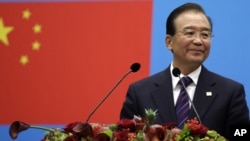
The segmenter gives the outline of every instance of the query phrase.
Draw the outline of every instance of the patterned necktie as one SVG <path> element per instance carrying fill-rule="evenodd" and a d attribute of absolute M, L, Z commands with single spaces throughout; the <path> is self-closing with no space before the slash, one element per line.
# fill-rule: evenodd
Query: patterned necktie
<path fill-rule="evenodd" d="M 181 86 L 180 94 L 177 101 L 176 106 L 177 123 L 178 127 L 182 129 L 184 124 L 187 120 L 188 119 L 189 105 L 189 98 L 187 93 L 186 92 L 184 87 L 183 86 L 181 81 L 179 81 L 179 85 Z M 193 83 L 192 82 L 192 79 L 188 77 L 183 77 L 181 78 L 186 88 L 189 84 Z"/>

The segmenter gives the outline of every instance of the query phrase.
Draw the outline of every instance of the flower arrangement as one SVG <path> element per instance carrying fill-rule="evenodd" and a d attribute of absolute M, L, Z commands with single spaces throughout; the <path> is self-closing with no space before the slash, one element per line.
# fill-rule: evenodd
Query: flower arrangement
<path fill-rule="evenodd" d="M 177 128 L 175 123 L 169 123 L 162 125 L 157 124 L 153 124 L 155 119 L 157 115 L 157 110 L 155 111 L 146 108 L 145 113 L 146 116 L 142 118 L 135 116 L 134 119 L 122 119 L 115 124 L 111 124 L 107 125 L 98 123 L 90 123 L 74 122 L 67 125 L 62 129 L 50 129 L 42 127 L 32 126 L 20 121 L 16 121 L 11 124 L 9 131 L 10 136 L 12 139 L 16 139 L 19 133 L 29 128 L 35 128 L 39 129 L 46 130 L 45 135 L 42 141 L 228 141 L 214 130 L 208 130 L 208 128 L 203 125 L 195 118 L 188 120 L 182 129 Z"/>

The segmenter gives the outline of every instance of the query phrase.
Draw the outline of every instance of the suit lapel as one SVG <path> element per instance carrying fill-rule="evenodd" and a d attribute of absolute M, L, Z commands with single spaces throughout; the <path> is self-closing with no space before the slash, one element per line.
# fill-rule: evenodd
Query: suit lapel
<path fill-rule="evenodd" d="M 161 73 L 160 79 L 156 80 L 154 85 L 157 87 L 156 90 L 151 93 L 152 99 L 154 102 L 157 108 L 158 108 L 159 118 L 160 119 L 162 123 L 167 122 L 175 122 L 176 120 L 176 115 L 172 113 L 175 113 L 175 110 L 173 97 L 172 80 L 170 72 L 170 68 L 169 66 L 166 70 Z"/>
<path fill-rule="evenodd" d="M 213 77 L 212 73 L 211 73 L 204 67 L 203 66 L 199 77 L 198 82 L 195 93 L 194 97 L 193 102 L 199 115 L 201 119 L 205 116 L 213 102 L 217 96 L 215 81 Z M 192 108 L 192 112 L 190 114 L 190 118 L 197 116 Z"/>

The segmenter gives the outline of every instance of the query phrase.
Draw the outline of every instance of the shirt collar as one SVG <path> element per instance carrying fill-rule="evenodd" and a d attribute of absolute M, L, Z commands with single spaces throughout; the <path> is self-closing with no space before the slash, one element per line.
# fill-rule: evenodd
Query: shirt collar
<path fill-rule="evenodd" d="M 200 75 L 201 70 L 201 66 L 198 67 L 198 68 L 189 74 L 186 76 L 188 76 L 193 80 L 193 84 L 196 85 L 197 85 L 199 75 Z M 173 63 L 171 63 L 170 71 L 172 79 L 172 85 L 174 89 L 177 85 L 179 81 L 179 78 L 174 76 L 172 73 L 172 71 L 174 67 L 173 68 Z M 181 74 L 180 73 L 180 77 L 182 77 L 185 75 Z"/>

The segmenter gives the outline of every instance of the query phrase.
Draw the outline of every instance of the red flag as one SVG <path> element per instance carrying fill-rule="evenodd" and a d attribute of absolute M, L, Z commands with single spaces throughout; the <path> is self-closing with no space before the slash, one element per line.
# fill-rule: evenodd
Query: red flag
<path fill-rule="evenodd" d="M 109 123 L 118 121 L 120 109 L 125 96 L 128 84 L 149 74 L 149 56 L 151 39 L 152 1 L 138 1 L 136 2 L 100 2 L 50 3 L 1 3 L 0 8 L 0 69 L 0 101 L 1 105 L 0 112 L 1 117 L 0 124 L 10 123 L 15 120 L 20 120 L 30 123 L 65 123 L 75 121 L 85 121 L 88 115 L 98 103 L 121 77 L 128 71 L 131 64 L 135 62 L 140 62 L 142 66 L 141 70 L 135 74 L 130 74 L 96 112 L 90 120 L 98 122 Z"/>

